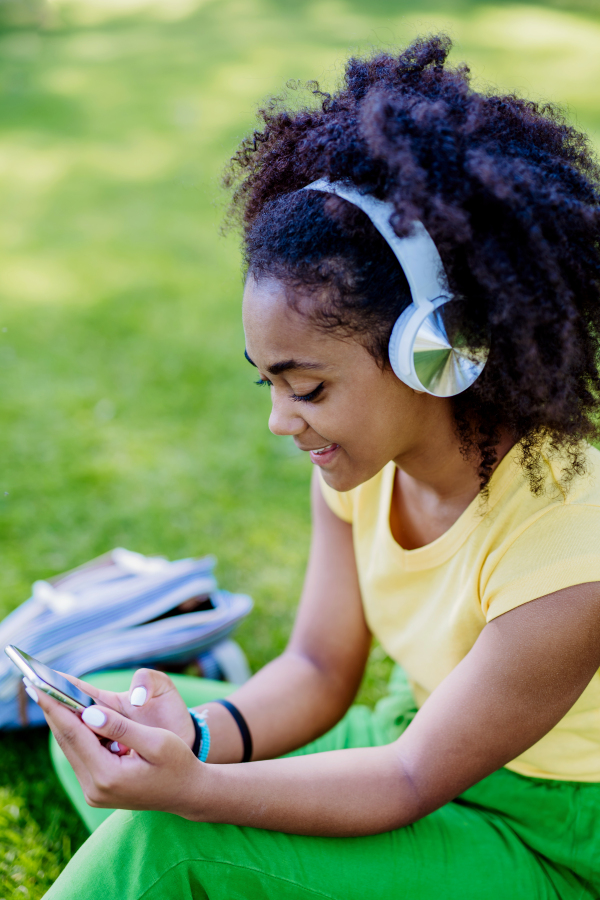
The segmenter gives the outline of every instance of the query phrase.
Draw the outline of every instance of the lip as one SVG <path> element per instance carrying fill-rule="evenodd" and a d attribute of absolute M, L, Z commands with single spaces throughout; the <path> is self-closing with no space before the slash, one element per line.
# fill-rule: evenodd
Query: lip
<path fill-rule="evenodd" d="M 332 461 L 335 456 L 340 449 L 339 445 L 333 442 L 331 445 L 327 445 L 327 449 L 316 448 L 308 451 L 310 456 L 311 462 L 316 465 L 322 466 Z"/>

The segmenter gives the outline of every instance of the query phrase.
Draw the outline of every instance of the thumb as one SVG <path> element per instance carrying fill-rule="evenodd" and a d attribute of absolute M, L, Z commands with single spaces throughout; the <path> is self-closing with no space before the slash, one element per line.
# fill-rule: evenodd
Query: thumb
<path fill-rule="evenodd" d="M 117 742 L 136 751 L 142 758 L 151 763 L 157 763 L 164 759 L 164 754 L 167 746 L 170 742 L 174 741 L 185 746 L 177 736 L 167 730 L 143 725 L 125 717 L 110 708 L 94 705 L 84 709 L 81 715 L 82 721 L 99 736 L 113 742 Z"/>
<path fill-rule="evenodd" d="M 129 703 L 134 707 L 140 707 L 145 705 L 148 700 L 155 698 L 169 692 L 174 689 L 174 685 L 170 678 L 164 673 L 156 670 L 143 668 L 136 671 L 132 679 L 129 695 Z"/>

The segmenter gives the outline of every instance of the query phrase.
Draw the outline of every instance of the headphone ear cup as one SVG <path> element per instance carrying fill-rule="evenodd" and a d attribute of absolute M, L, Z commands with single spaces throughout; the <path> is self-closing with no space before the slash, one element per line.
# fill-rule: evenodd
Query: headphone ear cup
<path fill-rule="evenodd" d="M 440 397 L 455 396 L 470 387 L 481 373 L 486 363 L 489 350 L 487 346 L 475 349 L 469 348 L 458 333 L 449 338 L 443 315 L 443 307 L 450 301 L 446 298 L 440 298 L 433 303 L 427 303 L 417 307 L 413 304 L 399 317 L 393 329 L 389 347 L 390 361 L 397 376 L 411 388 Z"/>
<path fill-rule="evenodd" d="M 395 323 L 391 333 L 388 348 L 388 352 L 390 363 L 395 374 L 401 381 L 416 390 L 424 390 L 412 369 L 412 348 L 422 317 L 420 309 L 412 302 L 401 314 Z"/>

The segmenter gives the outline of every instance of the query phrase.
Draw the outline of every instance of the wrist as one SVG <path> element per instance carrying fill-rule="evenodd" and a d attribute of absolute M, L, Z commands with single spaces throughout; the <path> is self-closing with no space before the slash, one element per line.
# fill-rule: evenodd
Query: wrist
<path fill-rule="evenodd" d="M 193 754 L 202 762 L 206 762 L 209 752 L 211 739 L 209 726 L 207 720 L 208 710 L 205 709 L 200 712 L 193 708 L 188 708 L 192 721 L 195 732 L 195 738 L 192 750 Z"/>
<path fill-rule="evenodd" d="M 186 789 L 182 801 L 183 807 L 176 813 L 189 821 L 200 822 L 208 822 L 219 821 L 211 815 L 211 809 L 214 804 L 211 799 L 215 792 L 215 776 L 218 772 L 219 767 L 209 765 L 196 759 L 192 762 L 193 768 L 190 778 L 186 779 Z"/>
<path fill-rule="evenodd" d="M 209 717 L 211 737 L 211 744 L 210 751 L 207 761 L 212 764 L 221 764 L 240 763 L 243 753 L 243 744 L 238 727 L 228 710 L 216 702 L 209 702 L 206 707 L 209 712 Z"/>
<path fill-rule="evenodd" d="M 188 713 L 186 725 L 184 730 L 183 739 L 190 749 L 193 749 L 196 737 L 196 730 L 192 716 Z"/>
<path fill-rule="evenodd" d="M 179 793 L 177 800 L 176 808 L 171 807 L 168 811 L 188 820 L 197 822 L 208 821 L 206 810 L 207 781 L 210 777 L 210 767 L 196 758 L 189 758 L 189 769 L 185 772 L 184 787 Z"/>

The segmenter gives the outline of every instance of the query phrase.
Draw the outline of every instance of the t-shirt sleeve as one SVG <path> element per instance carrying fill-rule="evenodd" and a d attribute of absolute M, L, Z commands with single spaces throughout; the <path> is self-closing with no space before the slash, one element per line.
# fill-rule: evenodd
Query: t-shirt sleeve
<path fill-rule="evenodd" d="M 600 506 L 569 504 L 551 508 L 524 528 L 506 548 L 499 548 L 500 557 L 481 586 L 481 599 L 483 611 L 487 621 L 530 601 L 571 586 L 600 580 Z"/>
<path fill-rule="evenodd" d="M 319 472 L 319 480 L 323 497 L 332 512 L 345 522 L 351 523 L 353 519 L 353 508 L 351 492 L 338 492 L 326 484 L 321 474 Z"/>

